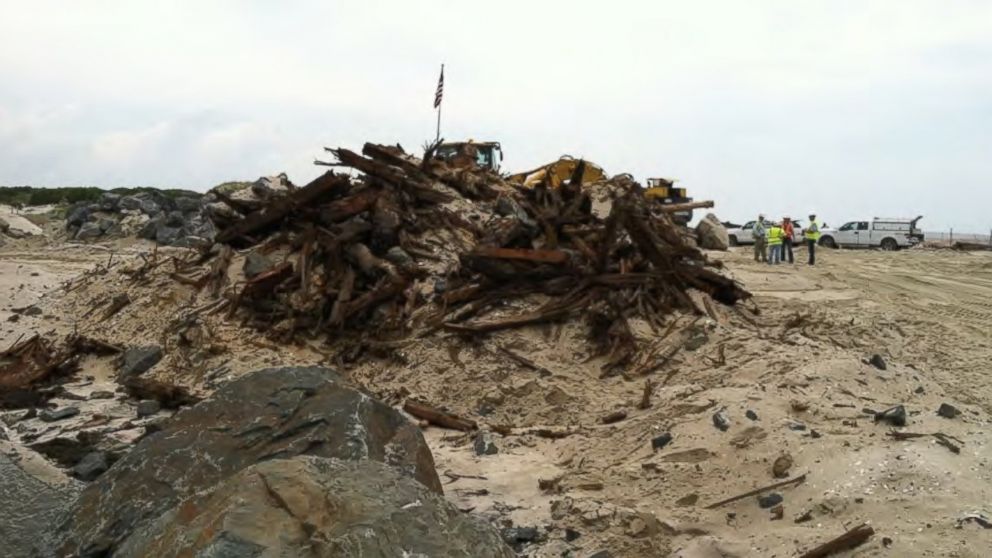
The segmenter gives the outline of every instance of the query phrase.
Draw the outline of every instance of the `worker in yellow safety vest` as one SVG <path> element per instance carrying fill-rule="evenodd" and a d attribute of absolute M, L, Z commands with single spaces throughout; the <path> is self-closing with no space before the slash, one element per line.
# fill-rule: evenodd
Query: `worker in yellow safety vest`
<path fill-rule="evenodd" d="M 816 220 L 816 214 L 809 214 L 809 223 L 804 231 L 804 235 L 806 242 L 809 255 L 808 260 L 808 265 L 812 266 L 815 265 L 815 250 L 820 237 L 820 228 Z"/>
<path fill-rule="evenodd" d="M 781 252 L 784 233 L 780 223 L 773 223 L 768 229 L 768 239 L 769 253 L 768 262 L 770 265 L 775 264 L 779 264 L 781 260 Z"/>

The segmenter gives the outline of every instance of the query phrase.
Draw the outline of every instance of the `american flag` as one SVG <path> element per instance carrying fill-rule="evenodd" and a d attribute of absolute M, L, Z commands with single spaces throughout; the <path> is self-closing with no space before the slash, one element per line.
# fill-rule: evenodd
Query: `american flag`
<path fill-rule="evenodd" d="M 434 108 L 438 108 L 441 103 L 443 95 L 444 81 L 444 65 L 442 65 L 441 71 L 435 95 L 434 102 Z"/>

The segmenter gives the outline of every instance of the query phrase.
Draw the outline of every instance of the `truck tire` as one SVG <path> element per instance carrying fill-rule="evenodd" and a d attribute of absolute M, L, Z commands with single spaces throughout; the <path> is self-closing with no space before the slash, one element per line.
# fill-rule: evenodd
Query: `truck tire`
<path fill-rule="evenodd" d="M 735 235 L 730 235 L 729 238 L 729 245 L 733 247 L 735 247 L 739 245 L 737 238 Z"/>
<path fill-rule="evenodd" d="M 836 249 L 838 247 L 833 237 L 829 236 L 822 236 L 819 241 L 819 245 L 828 248 Z"/>
<path fill-rule="evenodd" d="M 889 251 L 894 251 L 899 249 L 898 245 L 895 239 L 891 238 L 884 238 L 881 242 L 880 246 L 882 250 Z"/>

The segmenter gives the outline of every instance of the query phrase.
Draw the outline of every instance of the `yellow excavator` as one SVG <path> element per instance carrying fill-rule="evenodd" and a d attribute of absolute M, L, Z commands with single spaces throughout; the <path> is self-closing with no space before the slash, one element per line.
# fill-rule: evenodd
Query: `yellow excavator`
<path fill-rule="evenodd" d="M 567 181 L 577 180 L 579 184 L 590 184 L 608 177 L 603 168 L 589 161 L 565 155 L 555 161 L 527 171 L 508 175 L 507 180 L 529 187 L 534 187 L 542 183 L 551 188 L 557 188 Z M 503 156 L 500 142 L 477 142 L 470 140 L 466 142 L 446 142 L 438 146 L 434 156 L 457 166 L 477 166 L 499 173 Z M 673 185 L 677 180 L 662 178 L 648 178 L 644 192 L 645 197 L 662 204 L 691 204 L 692 198 L 687 197 L 685 188 L 677 188 Z M 692 208 L 671 213 L 673 219 L 680 224 L 686 224 L 692 219 Z"/>

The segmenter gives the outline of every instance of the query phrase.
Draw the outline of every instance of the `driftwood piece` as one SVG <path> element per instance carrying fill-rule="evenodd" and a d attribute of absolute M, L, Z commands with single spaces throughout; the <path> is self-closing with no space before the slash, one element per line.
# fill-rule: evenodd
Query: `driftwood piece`
<path fill-rule="evenodd" d="M 216 238 L 217 242 L 226 244 L 245 236 L 255 234 L 279 222 L 295 210 L 315 203 L 335 190 L 346 187 L 349 183 L 349 177 L 345 175 L 337 175 L 329 171 L 316 179 L 309 184 L 283 197 L 272 200 L 259 210 L 248 215 L 244 219 L 221 231 Z"/>
<path fill-rule="evenodd" d="M 463 431 L 471 431 L 475 430 L 479 427 L 474 421 L 462 418 L 450 413 L 448 413 L 419 402 L 411 400 L 407 400 L 404 405 L 404 411 L 415 417 L 427 421 L 432 424 L 443 427 Z"/>
<path fill-rule="evenodd" d="M 794 478 L 775 483 L 756 489 L 738 495 L 706 506 L 706 509 L 714 509 L 729 503 L 735 502 L 748 497 L 757 495 L 772 489 L 795 484 L 800 484 L 806 480 L 806 473 Z"/>
<path fill-rule="evenodd" d="M 516 362 L 527 368 L 540 372 L 542 376 L 553 376 L 552 372 L 546 368 L 539 365 L 527 358 L 503 346 L 497 346 L 498 350 Z"/>
<path fill-rule="evenodd" d="M 891 437 L 897 440 L 906 440 L 924 437 L 932 437 L 941 445 L 948 448 L 952 452 L 956 454 L 960 454 L 961 448 L 958 444 L 964 445 L 964 442 L 954 437 L 941 432 L 929 433 L 920 433 L 893 431 L 886 433 Z"/>
<path fill-rule="evenodd" d="M 478 257 L 498 259 L 518 260 L 543 263 L 562 264 L 569 262 L 569 257 L 566 252 L 559 250 L 531 249 L 524 249 L 504 248 L 484 246 L 479 246 L 467 255 Z"/>
<path fill-rule="evenodd" d="M 870 525 L 863 523 L 853 528 L 841 535 L 806 552 L 800 555 L 799 558 L 824 558 L 836 553 L 856 547 L 867 541 L 876 532 Z"/>
<path fill-rule="evenodd" d="M 651 379 L 646 379 L 645 382 L 641 400 L 639 405 L 639 409 L 647 409 L 651 407 L 651 397 L 653 390 L 654 386 Z"/>
<path fill-rule="evenodd" d="M 712 208 L 715 204 L 711 199 L 706 201 L 693 202 L 676 204 L 664 204 L 660 206 L 660 210 L 665 213 L 674 213 L 678 212 L 704 208 Z"/>
<path fill-rule="evenodd" d="M 121 293 L 114 296 L 109 306 L 99 321 L 105 321 L 113 316 L 126 306 L 131 303 L 128 293 Z"/>

